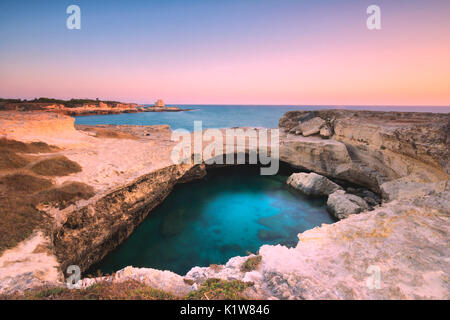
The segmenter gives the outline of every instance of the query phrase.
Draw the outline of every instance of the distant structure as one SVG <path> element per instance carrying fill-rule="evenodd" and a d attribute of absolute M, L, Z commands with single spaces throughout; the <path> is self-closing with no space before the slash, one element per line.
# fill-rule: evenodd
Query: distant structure
<path fill-rule="evenodd" d="M 162 99 L 158 99 L 155 104 L 155 107 L 159 107 L 164 108 L 165 106 L 164 101 Z"/>

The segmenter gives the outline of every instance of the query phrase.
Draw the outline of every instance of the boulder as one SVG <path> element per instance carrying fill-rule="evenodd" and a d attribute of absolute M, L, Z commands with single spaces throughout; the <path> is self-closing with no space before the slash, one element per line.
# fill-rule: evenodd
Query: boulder
<path fill-rule="evenodd" d="M 329 195 L 327 202 L 327 210 L 333 215 L 340 220 L 348 217 L 350 215 L 359 213 L 371 209 L 364 199 L 355 195 L 346 193 L 344 190 L 339 190 Z"/>
<path fill-rule="evenodd" d="M 319 133 L 322 138 L 327 139 L 331 137 L 332 136 L 332 132 L 329 126 L 328 125 L 324 125 L 320 130 Z"/>
<path fill-rule="evenodd" d="M 302 131 L 303 136 L 308 136 L 316 134 L 318 134 L 323 126 L 326 124 L 326 121 L 319 117 L 315 117 L 311 119 L 304 122 L 299 125 Z"/>
<path fill-rule="evenodd" d="M 341 187 L 327 178 L 318 174 L 314 173 L 294 173 L 288 178 L 287 183 L 297 190 L 307 195 L 320 196 L 327 196 L 338 190 L 342 189 Z"/>
<path fill-rule="evenodd" d="M 289 130 L 289 133 L 297 135 L 301 135 L 302 134 L 302 130 L 300 126 L 301 125 L 298 125 Z"/>

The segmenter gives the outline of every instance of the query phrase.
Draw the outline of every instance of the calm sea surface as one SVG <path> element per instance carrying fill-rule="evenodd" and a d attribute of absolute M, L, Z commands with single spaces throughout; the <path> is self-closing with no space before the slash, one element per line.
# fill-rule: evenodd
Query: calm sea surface
<path fill-rule="evenodd" d="M 298 241 L 297 234 L 323 224 L 335 222 L 325 209 L 325 198 L 308 198 L 289 188 L 286 184 L 289 172 L 281 172 L 275 176 L 260 176 L 259 169 L 239 166 L 210 172 L 204 180 L 177 186 L 161 205 L 152 211 L 146 219 L 124 243 L 97 265 L 87 272 L 93 275 L 99 269 L 106 273 L 111 273 L 127 266 L 154 268 L 184 274 L 195 266 L 208 266 L 212 264 L 222 264 L 235 256 L 245 256 L 249 252 L 256 253 L 263 244 L 295 246 Z"/>
<path fill-rule="evenodd" d="M 135 125 L 144 125 L 167 124 L 173 129 L 179 129 L 181 128 L 193 131 L 193 121 L 201 120 L 204 128 L 224 128 L 244 126 L 274 128 L 278 126 L 278 121 L 285 112 L 292 110 L 310 110 L 329 109 L 337 107 L 318 106 L 314 107 L 308 106 L 239 106 L 235 105 L 231 106 L 219 105 L 177 105 L 181 108 L 190 109 L 194 109 L 194 111 L 179 112 L 147 113 L 141 113 L 110 115 L 100 115 L 76 117 L 76 124 L 94 125 L 98 124 Z M 339 107 L 339 109 L 364 110 L 395 111 L 405 111 L 450 112 L 450 107 Z"/>

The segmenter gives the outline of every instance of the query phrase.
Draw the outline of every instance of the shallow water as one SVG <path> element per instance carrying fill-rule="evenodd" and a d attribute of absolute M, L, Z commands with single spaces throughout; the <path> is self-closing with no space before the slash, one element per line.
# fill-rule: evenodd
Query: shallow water
<path fill-rule="evenodd" d="M 212 264 L 222 264 L 232 257 L 257 251 L 262 244 L 281 244 L 293 246 L 298 242 L 297 234 L 325 223 L 335 222 L 325 210 L 325 199 L 309 199 L 290 189 L 285 183 L 289 173 L 284 173 L 274 176 L 259 176 L 259 168 L 237 167 L 210 171 L 205 179 L 178 186 L 161 205 L 151 212 L 147 218 L 124 243 L 100 263 L 87 272 L 92 273 L 99 269 L 104 273 L 111 273 L 129 265 L 136 267 L 149 267 L 184 274 L 195 266 L 208 266 Z"/>

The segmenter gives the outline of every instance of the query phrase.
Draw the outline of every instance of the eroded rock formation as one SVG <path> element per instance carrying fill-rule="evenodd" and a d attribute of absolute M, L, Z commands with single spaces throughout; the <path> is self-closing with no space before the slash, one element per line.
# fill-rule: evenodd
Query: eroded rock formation
<path fill-rule="evenodd" d="M 361 212 L 368 211 L 370 208 L 364 199 L 352 194 L 347 193 L 343 190 L 339 190 L 329 195 L 327 202 L 327 210 L 334 216 L 339 219 L 343 219 L 346 218 L 352 214 L 356 214 Z"/>
<path fill-rule="evenodd" d="M 338 190 L 342 189 L 339 185 L 335 183 L 323 176 L 319 175 L 315 173 L 294 173 L 288 178 L 287 183 L 297 190 L 307 195 L 324 196 L 328 196 L 334 192 Z"/>
<path fill-rule="evenodd" d="M 331 225 L 325 225 L 299 234 L 299 244 L 294 248 L 279 246 L 264 246 L 260 249 L 261 265 L 255 270 L 244 273 L 240 267 L 246 258 L 238 256 L 222 267 L 194 268 L 185 276 L 194 284 L 181 283 L 182 276 L 155 271 L 129 268 L 120 273 L 128 277 L 162 281 L 161 286 L 175 293 L 185 293 L 209 277 L 250 281 L 254 283 L 250 297 L 289 299 L 335 299 L 450 298 L 450 291 L 447 278 L 450 273 L 449 248 L 450 187 L 448 182 L 449 166 L 449 115 L 418 113 L 384 113 L 357 111 L 323 110 L 288 112 L 280 121 L 280 159 L 299 169 L 304 169 L 338 180 L 362 185 L 383 196 L 383 204 L 371 212 L 363 212 Z M 97 195 L 88 200 L 82 200 L 63 210 L 44 208 L 54 220 L 54 229 L 41 241 L 51 247 L 45 254 L 46 260 L 31 272 L 26 259 L 40 259 L 42 252 L 30 249 L 25 243 L 0 255 L 0 268 L 7 271 L 6 266 L 17 271 L 9 275 L 0 272 L 0 291 L 18 290 L 37 283 L 62 281 L 62 272 L 67 264 L 78 264 L 85 270 L 124 240 L 155 206 L 165 198 L 176 183 L 183 182 L 203 176 L 204 168 L 190 165 L 179 166 L 169 163 L 169 152 L 173 146 L 168 128 L 160 128 L 124 126 L 116 129 L 132 132 L 138 139 L 132 140 L 101 138 L 79 131 L 62 142 L 48 136 L 46 142 L 64 147 L 60 153 L 80 164 L 84 171 L 54 180 L 59 185 L 70 179 L 86 183 L 94 187 Z M 303 123 L 315 118 L 323 119 L 317 132 L 317 126 L 303 136 Z M 368 285 L 371 270 L 382 273 L 380 286 Z M 29 131 L 21 138 L 32 140 Z"/>

